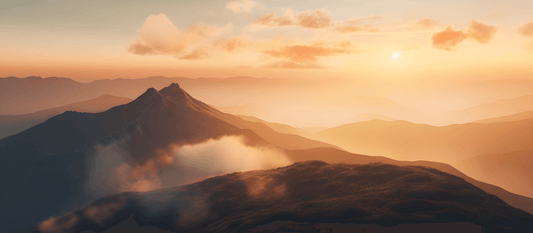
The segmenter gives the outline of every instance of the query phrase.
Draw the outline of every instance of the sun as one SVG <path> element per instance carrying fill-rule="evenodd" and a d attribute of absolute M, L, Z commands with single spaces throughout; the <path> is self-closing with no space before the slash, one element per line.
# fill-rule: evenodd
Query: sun
<path fill-rule="evenodd" d="M 396 52 L 393 54 L 392 53 L 392 58 L 395 59 L 399 58 L 400 55 Z"/>

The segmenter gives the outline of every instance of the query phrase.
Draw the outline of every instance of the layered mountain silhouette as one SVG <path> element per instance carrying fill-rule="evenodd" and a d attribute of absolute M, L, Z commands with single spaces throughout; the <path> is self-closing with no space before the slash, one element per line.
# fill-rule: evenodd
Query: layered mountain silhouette
<path fill-rule="evenodd" d="M 468 122 L 475 121 L 481 119 L 493 118 L 505 116 L 533 110 L 533 95 L 528 95 L 510 99 L 504 99 L 488 103 L 480 104 L 480 105 L 458 111 L 454 112 L 451 117 L 456 119 L 460 122 Z"/>
<path fill-rule="evenodd" d="M 102 112 L 116 106 L 128 103 L 132 101 L 130 98 L 113 96 L 108 94 L 106 94 L 94 99 L 78 102 L 55 108 L 43 110 L 29 114 L 19 115 L 0 115 L 0 139 L 23 131 L 31 127 L 41 123 L 54 116 L 62 113 L 66 111 L 72 111 L 93 113 Z"/>
<path fill-rule="evenodd" d="M 329 162 L 345 162 L 361 164 L 380 162 L 402 165 L 412 165 L 433 167 L 461 177 L 482 190 L 475 191 L 483 198 L 493 197 L 487 203 L 494 204 L 500 212 L 515 216 L 510 226 L 504 218 L 504 223 L 486 224 L 486 220 L 475 220 L 474 225 L 494 230 L 505 229 L 523 230 L 524 223 L 517 219 L 529 218 L 529 215 L 512 208 L 499 199 L 489 195 L 484 192 L 495 195 L 512 205 L 532 213 L 533 200 L 506 191 L 474 180 L 445 164 L 421 161 L 416 163 L 397 161 L 380 157 L 357 155 L 340 150 L 326 143 L 311 140 L 291 133 L 294 129 L 287 126 L 243 118 L 224 113 L 192 97 L 177 84 L 174 83 L 158 91 L 152 87 L 130 103 L 114 107 L 102 113 L 84 113 L 68 111 L 20 133 L 0 140 L 0 181 L 4 186 L 3 197 L 0 201 L 2 219 L 6 221 L 2 226 L 2 231 L 15 232 L 30 230 L 39 223 L 48 224 L 55 223 L 54 219 L 48 218 L 64 215 L 76 209 L 81 209 L 85 204 L 95 200 L 95 195 L 87 192 L 87 182 L 91 180 L 92 162 L 98 153 L 107 156 L 108 148 L 128 154 L 130 166 L 149 167 L 157 171 L 163 170 L 162 165 L 153 161 L 166 161 L 165 155 L 171 153 L 175 145 L 192 145 L 229 136 L 242 137 L 246 146 L 261 148 L 272 148 L 283 151 L 291 162 L 319 159 Z M 426 222 L 446 222 L 453 218 L 453 214 L 462 217 L 467 212 L 452 212 L 451 218 L 445 218 L 437 214 L 423 212 L 443 205 L 430 201 L 429 205 L 422 201 L 422 209 L 412 215 L 414 220 L 416 214 L 429 214 Z M 224 209 L 233 207 L 231 200 L 234 193 L 230 190 L 225 194 L 230 196 L 220 199 Z M 383 221 L 387 226 L 410 222 L 407 217 L 388 222 L 377 217 L 375 223 Z M 219 225 L 220 229 L 239 229 L 247 223 L 237 223 L 231 226 Z M 250 208 L 260 207 L 266 209 L 271 208 L 267 202 L 260 202 L 254 207 L 253 203 L 247 202 Z M 59 218 L 59 223 L 72 224 L 77 217 Z M 295 221 L 287 227 L 300 226 L 300 218 L 289 220 L 281 218 L 280 221 Z M 326 209 L 320 209 L 314 214 L 304 216 L 327 216 Z M 88 215 L 97 216 L 100 212 L 94 208 Z M 308 166 L 313 169 L 315 163 L 305 163 L 297 166 Z M 215 192 L 219 185 L 215 181 L 210 192 Z M 160 221 L 168 221 L 164 209 Z M 133 221 L 139 225 L 146 225 L 134 217 Z M 290 202 L 299 207 L 298 198 Z M 293 180 L 293 188 L 298 187 L 298 180 Z M 486 211 L 496 211 L 485 205 Z M 319 162 L 319 166 L 330 166 Z M 110 201 L 105 199 L 99 205 Z M 185 171 L 200 172 L 192 169 Z M 296 216 L 294 212 L 287 216 Z M 304 172 L 301 177 L 309 175 Z M 269 223 L 259 221 L 263 225 Z M 278 190 L 273 186 L 272 191 Z M 120 215 L 121 220 L 125 217 Z"/>
<path fill-rule="evenodd" d="M 403 160 L 424 160 L 439 161 L 454 164 L 477 155 L 486 154 L 504 153 L 522 150 L 533 149 L 533 144 L 529 143 L 533 140 L 533 119 L 519 121 L 484 124 L 473 123 L 448 125 L 439 127 L 421 124 L 417 124 L 406 121 L 388 121 L 374 120 L 347 124 L 321 131 L 315 135 L 323 141 L 334 144 L 352 152 L 365 154 L 380 155 Z"/>
<path fill-rule="evenodd" d="M 342 230 L 352 232 L 399 232 L 446 232 L 493 232 L 533 232 L 533 215 L 512 207 L 496 197 L 487 193 L 462 179 L 439 170 L 418 166 L 400 166 L 378 163 L 362 165 L 330 164 L 319 161 L 307 161 L 275 169 L 233 173 L 208 179 L 189 185 L 143 193 L 123 193 L 102 198 L 83 208 L 56 219 L 51 219 L 39 225 L 37 232 L 50 232 L 56 230 L 63 232 L 129 232 L 136 227 L 153 227 L 174 232 L 328 232 Z"/>
<path fill-rule="evenodd" d="M 503 122 L 516 121 L 529 119 L 533 119 L 533 111 L 525 111 L 527 112 L 523 112 L 510 115 L 506 116 L 492 118 L 481 120 L 475 121 L 472 123 L 490 123 Z"/>
<path fill-rule="evenodd" d="M 91 200 L 92 196 L 84 196 L 89 172 L 88 162 L 99 152 L 97 148 L 118 144 L 118 150 L 127 153 L 131 158 L 133 166 L 144 166 L 151 161 L 164 159 L 163 155 L 170 153 L 174 145 L 194 144 L 230 135 L 241 136 L 247 145 L 254 146 L 276 147 L 276 142 L 280 142 L 281 146 L 290 145 L 287 149 L 309 148 L 329 145 L 324 143 L 310 140 L 297 135 L 281 134 L 260 123 L 246 121 L 238 117 L 223 113 L 193 98 L 175 83 L 158 91 L 152 88 L 128 104 L 115 107 L 101 113 L 83 113 L 68 111 L 18 134 L 0 140 L 0 179 L 6 188 L 0 201 L 3 206 L 10 210 L 3 218 L 8 223 L 1 226 L 9 229 L 16 227 L 24 227 L 71 210 L 81 203 Z M 259 132 L 263 137 L 274 142 L 272 145 L 253 131 Z"/>
<path fill-rule="evenodd" d="M 475 123 L 457 124 L 439 127 L 428 125 L 416 124 L 405 121 L 385 121 L 375 120 L 348 124 L 322 131 L 316 134 L 317 139 L 339 146 L 351 152 L 365 154 L 380 155 L 401 160 L 426 160 L 444 162 L 460 169 L 467 174 L 478 178 L 489 183 L 498 176 L 505 177 L 511 174 L 491 173 L 477 173 L 470 167 L 479 167 L 474 161 L 469 159 L 479 155 L 512 153 L 518 151 L 528 151 L 533 150 L 533 118 L 524 120 L 489 123 Z M 533 193 L 519 186 L 512 186 L 508 182 L 505 188 L 519 194 L 533 197 Z M 501 156 L 503 161 L 505 156 Z"/>

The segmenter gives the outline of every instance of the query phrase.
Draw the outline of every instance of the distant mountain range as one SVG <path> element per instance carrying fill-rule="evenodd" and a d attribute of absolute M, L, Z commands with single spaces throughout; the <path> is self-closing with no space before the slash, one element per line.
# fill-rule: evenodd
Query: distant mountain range
<path fill-rule="evenodd" d="M 66 111 L 72 111 L 93 113 L 102 112 L 116 106 L 128 103 L 132 101 L 130 98 L 113 96 L 108 94 L 106 94 L 94 99 L 78 102 L 55 108 L 43 110 L 29 114 L 17 115 L 0 115 L 0 139 L 23 131 L 31 127 L 41 123 L 54 116 L 62 113 Z"/>
<path fill-rule="evenodd" d="M 524 112 L 533 110 L 533 95 L 528 95 L 526 96 L 522 96 L 517 98 L 500 100 L 493 102 L 481 104 L 474 107 L 469 108 L 454 112 L 451 116 L 452 119 L 457 119 L 462 123 L 474 121 L 478 121 L 479 119 L 483 119 L 500 117 Z"/>
<path fill-rule="evenodd" d="M 144 193 L 123 193 L 102 198 L 84 208 L 55 219 L 51 219 L 40 225 L 37 232 L 60 229 L 64 232 L 97 231 L 116 230 L 112 228 L 119 224 L 121 228 L 144 226 L 151 226 L 175 232 L 314 232 L 343 230 L 352 232 L 383 230 L 392 227 L 390 232 L 419 232 L 423 230 L 430 232 L 442 232 L 442 227 L 452 232 L 525 232 L 533 230 L 533 215 L 509 206 L 498 198 L 485 192 L 460 178 L 428 167 L 402 166 L 377 163 L 364 165 L 330 164 L 319 161 L 307 161 L 276 169 L 233 173 L 208 179 L 189 185 Z M 411 224 L 398 226 L 403 223 Z"/>
<path fill-rule="evenodd" d="M 527 112 L 523 112 L 514 114 L 511 115 L 498 117 L 475 121 L 472 123 L 488 123 L 505 122 L 516 121 L 529 119 L 533 119 L 533 111 L 525 111 Z"/>
<path fill-rule="evenodd" d="M 457 124 L 439 127 L 412 123 L 405 121 L 386 121 L 374 120 L 343 125 L 338 127 L 327 129 L 315 134 L 315 138 L 340 147 L 354 153 L 380 155 L 401 160 L 426 160 L 444 162 L 452 165 L 471 175 L 475 173 L 469 167 L 474 166 L 475 162 L 469 159 L 479 155 L 511 153 L 517 151 L 528 151 L 533 150 L 533 118 L 524 120 L 506 122 Z M 533 190 L 506 183 L 505 188 L 512 191 L 526 196 L 533 197 Z M 497 176 L 505 176 L 502 174 L 489 172 L 484 175 L 475 176 L 485 181 L 497 180 Z M 533 182 L 532 176 L 522 176 L 521 180 L 526 180 Z M 516 170 L 529 169 L 529 167 L 517 166 Z M 466 164 L 469 160 L 473 164 Z"/>

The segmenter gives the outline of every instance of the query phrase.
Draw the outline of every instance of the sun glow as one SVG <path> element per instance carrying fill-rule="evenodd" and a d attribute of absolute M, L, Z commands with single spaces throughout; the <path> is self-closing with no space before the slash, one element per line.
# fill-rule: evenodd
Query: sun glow
<path fill-rule="evenodd" d="M 394 59 L 400 58 L 399 57 L 400 55 L 396 52 L 392 55 L 393 60 Z"/>

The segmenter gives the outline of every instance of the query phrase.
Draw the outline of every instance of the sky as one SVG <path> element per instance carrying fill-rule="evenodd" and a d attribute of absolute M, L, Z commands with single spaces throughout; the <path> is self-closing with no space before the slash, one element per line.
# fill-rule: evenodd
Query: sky
<path fill-rule="evenodd" d="M 533 2 L 529 0 L 481 0 L 379 1 L 362 0 L 358 1 L 235 0 L 217 1 L 210 0 L 192 1 L 161 0 L 149 1 L 118 1 L 22 0 L 20 1 L 0 1 L 0 77 L 50 76 L 69 77 L 80 81 L 108 78 L 141 78 L 158 75 L 170 77 L 228 77 L 241 75 L 274 78 L 325 78 L 372 79 L 383 82 L 428 79 L 466 79 L 532 78 L 533 66 Z M 399 55 L 396 60 L 392 56 L 395 52 Z"/>

